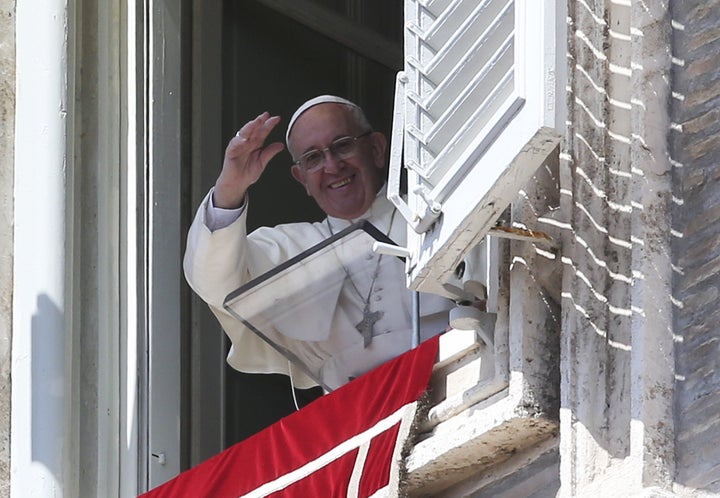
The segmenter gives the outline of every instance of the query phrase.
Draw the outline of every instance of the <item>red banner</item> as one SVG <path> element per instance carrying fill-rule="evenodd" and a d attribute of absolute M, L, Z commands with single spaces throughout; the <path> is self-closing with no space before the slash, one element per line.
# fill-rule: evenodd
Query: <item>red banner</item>
<path fill-rule="evenodd" d="M 438 341 L 437 337 L 358 378 L 265 429 L 141 496 L 145 498 L 254 498 L 258 497 L 289 498 L 321 497 L 326 498 L 397 496 L 402 449 L 409 434 L 419 398 L 426 389 L 437 353 Z"/>

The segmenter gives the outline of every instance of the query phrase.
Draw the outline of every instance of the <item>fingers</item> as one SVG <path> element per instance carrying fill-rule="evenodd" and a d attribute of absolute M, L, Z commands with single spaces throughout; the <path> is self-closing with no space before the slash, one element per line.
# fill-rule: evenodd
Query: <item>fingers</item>
<path fill-rule="evenodd" d="M 278 123 L 280 120 L 280 116 L 270 116 L 269 112 L 264 112 L 252 120 L 245 124 L 236 134 L 236 138 L 249 142 L 259 147 L 267 138 L 270 133 Z"/>
<path fill-rule="evenodd" d="M 229 142 L 226 151 L 226 158 L 234 162 L 237 161 L 241 164 L 253 163 L 259 160 L 263 167 L 276 155 L 285 147 L 279 142 L 273 143 L 265 147 L 265 143 L 269 135 L 281 119 L 279 116 L 272 116 L 267 112 L 263 112 L 254 119 L 244 125 Z"/>

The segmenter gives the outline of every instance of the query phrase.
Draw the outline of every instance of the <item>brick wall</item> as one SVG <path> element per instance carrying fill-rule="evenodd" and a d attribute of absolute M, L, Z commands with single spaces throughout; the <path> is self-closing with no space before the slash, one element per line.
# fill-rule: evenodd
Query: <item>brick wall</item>
<path fill-rule="evenodd" d="M 677 303 L 673 327 L 678 337 L 675 356 L 677 379 L 675 394 L 676 468 L 676 484 L 720 493 L 720 395 L 720 237 L 720 86 L 720 1 L 715 0 L 672 1 L 674 54 L 672 120 L 675 125 L 670 138 L 670 150 L 674 165 L 675 205 L 673 215 L 673 228 L 677 234 L 672 247 L 676 269 L 673 284 L 673 294 Z"/>

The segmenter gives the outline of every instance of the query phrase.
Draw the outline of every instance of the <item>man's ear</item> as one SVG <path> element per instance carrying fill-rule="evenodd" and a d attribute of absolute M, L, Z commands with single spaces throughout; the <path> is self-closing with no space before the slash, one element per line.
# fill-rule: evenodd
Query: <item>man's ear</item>
<path fill-rule="evenodd" d="M 383 133 L 377 132 L 373 132 L 368 138 L 371 140 L 372 150 L 374 162 L 376 167 L 381 169 L 386 166 L 386 158 L 387 140 Z"/>
<path fill-rule="evenodd" d="M 305 175 L 306 175 L 305 171 L 300 168 L 296 163 L 291 166 L 291 174 L 295 180 L 304 186 L 308 195 L 310 195 L 306 185 L 306 179 Z"/>

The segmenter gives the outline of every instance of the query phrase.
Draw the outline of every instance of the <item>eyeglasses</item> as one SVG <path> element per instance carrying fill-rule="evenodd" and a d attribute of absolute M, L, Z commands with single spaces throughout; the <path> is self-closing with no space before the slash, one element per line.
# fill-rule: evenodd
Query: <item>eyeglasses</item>
<path fill-rule="evenodd" d="M 307 172 L 311 173 L 318 170 L 325 164 L 326 158 L 325 152 L 328 152 L 338 159 L 342 160 L 347 159 L 352 156 L 357 152 L 357 140 L 371 134 L 371 130 L 356 136 L 347 136 L 336 139 L 327 147 L 322 149 L 314 149 L 307 152 L 300 156 L 294 163 Z"/>

